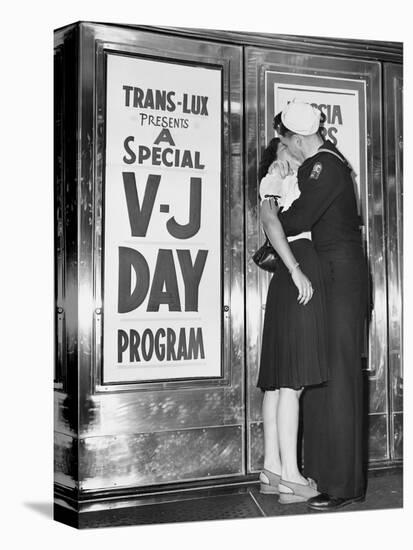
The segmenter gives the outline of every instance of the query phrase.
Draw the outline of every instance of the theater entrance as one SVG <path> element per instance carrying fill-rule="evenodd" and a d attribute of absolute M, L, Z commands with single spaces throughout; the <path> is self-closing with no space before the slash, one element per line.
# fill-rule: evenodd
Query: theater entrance
<path fill-rule="evenodd" d="M 326 132 L 356 168 L 360 218 L 371 269 L 371 319 L 366 331 L 364 361 L 370 469 L 399 463 L 402 457 L 401 261 L 402 257 L 402 80 L 400 51 L 389 46 L 373 54 L 363 43 L 345 44 L 341 41 L 307 40 L 291 37 L 79 23 L 55 31 L 55 295 L 56 299 L 55 424 L 55 482 L 57 499 L 66 506 L 118 497 L 246 483 L 257 478 L 263 459 L 261 392 L 255 388 L 268 277 L 250 260 L 261 240 L 257 211 L 257 167 L 262 152 L 272 135 L 271 117 L 294 95 L 317 105 L 327 115 Z"/>

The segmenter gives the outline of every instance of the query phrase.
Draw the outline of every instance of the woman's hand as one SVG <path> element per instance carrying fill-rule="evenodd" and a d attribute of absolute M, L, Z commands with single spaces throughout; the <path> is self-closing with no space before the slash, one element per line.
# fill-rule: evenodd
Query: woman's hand
<path fill-rule="evenodd" d="M 313 295 L 314 291 L 310 281 L 297 265 L 292 271 L 291 276 L 293 281 L 299 291 L 297 300 L 300 304 L 305 305 L 309 302 Z"/>

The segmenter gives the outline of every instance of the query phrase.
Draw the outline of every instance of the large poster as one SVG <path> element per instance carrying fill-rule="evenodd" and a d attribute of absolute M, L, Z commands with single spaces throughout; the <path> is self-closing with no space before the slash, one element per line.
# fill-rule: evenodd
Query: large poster
<path fill-rule="evenodd" d="M 311 103 L 325 114 L 324 133 L 326 138 L 332 141 L 345 156 L 353 168 L 359 203 L 359 212 L 361 213 L 364 201 L 363 192 L 365 186 L 367 169 L 366 165 L 367 161 L 366 118 L 365 82 L 358 80 L 319 76 L 268 71 L 266 75 L 266 136 L 268 141 L 275 135 L 272 126 L 272 118 L 288 104 L 293 98 Z"/>
<path fill-rule="evenodd" d="M 221 68 L 195 66 L 127 55 L 107 54 L 105 179 L 104 186 L 104 288 L 103 383 L 214 377 L 221 376 L 221 224 L 216 221 L 221 219 Z"/>

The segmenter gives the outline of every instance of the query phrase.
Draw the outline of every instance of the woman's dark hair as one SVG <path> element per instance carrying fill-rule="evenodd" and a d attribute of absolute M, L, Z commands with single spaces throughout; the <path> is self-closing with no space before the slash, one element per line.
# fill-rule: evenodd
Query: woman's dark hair
<path fill-rule="evenodd" d="M 264 151 L 259 165 L 258 173 L 258 177 L 259 183 L 262 178 L 266 175 L 271 164 L 276 160 L 278 147 L 280 142 L 280 138 L 272 138 L 267 147 Z"/>
<path fill-rule="evenodd" d="M 281 117 L 282 112 L 279 112 L 274 118 L 273 122 L 273 126 L 274 130 L 276 130 L 277 134 L 283 137 L 288 137 L 294 134 L 293 133 L 293 132 L 286 127 L 283 123 Z"/>

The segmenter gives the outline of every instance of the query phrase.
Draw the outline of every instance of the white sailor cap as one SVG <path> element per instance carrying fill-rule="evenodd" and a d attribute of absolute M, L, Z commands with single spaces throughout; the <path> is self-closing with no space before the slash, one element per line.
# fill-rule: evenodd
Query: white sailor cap
<path fill-rule="evenodd" d="M 320 118 L 321 114 L 320 110 L 314 107 L 309 103 L 294 99 L 288 103 L 281 113 L 281 120 L 285 127 L 294 133 L 306 136 L 314 134 L 318 131 L 320 123 Z"/>

